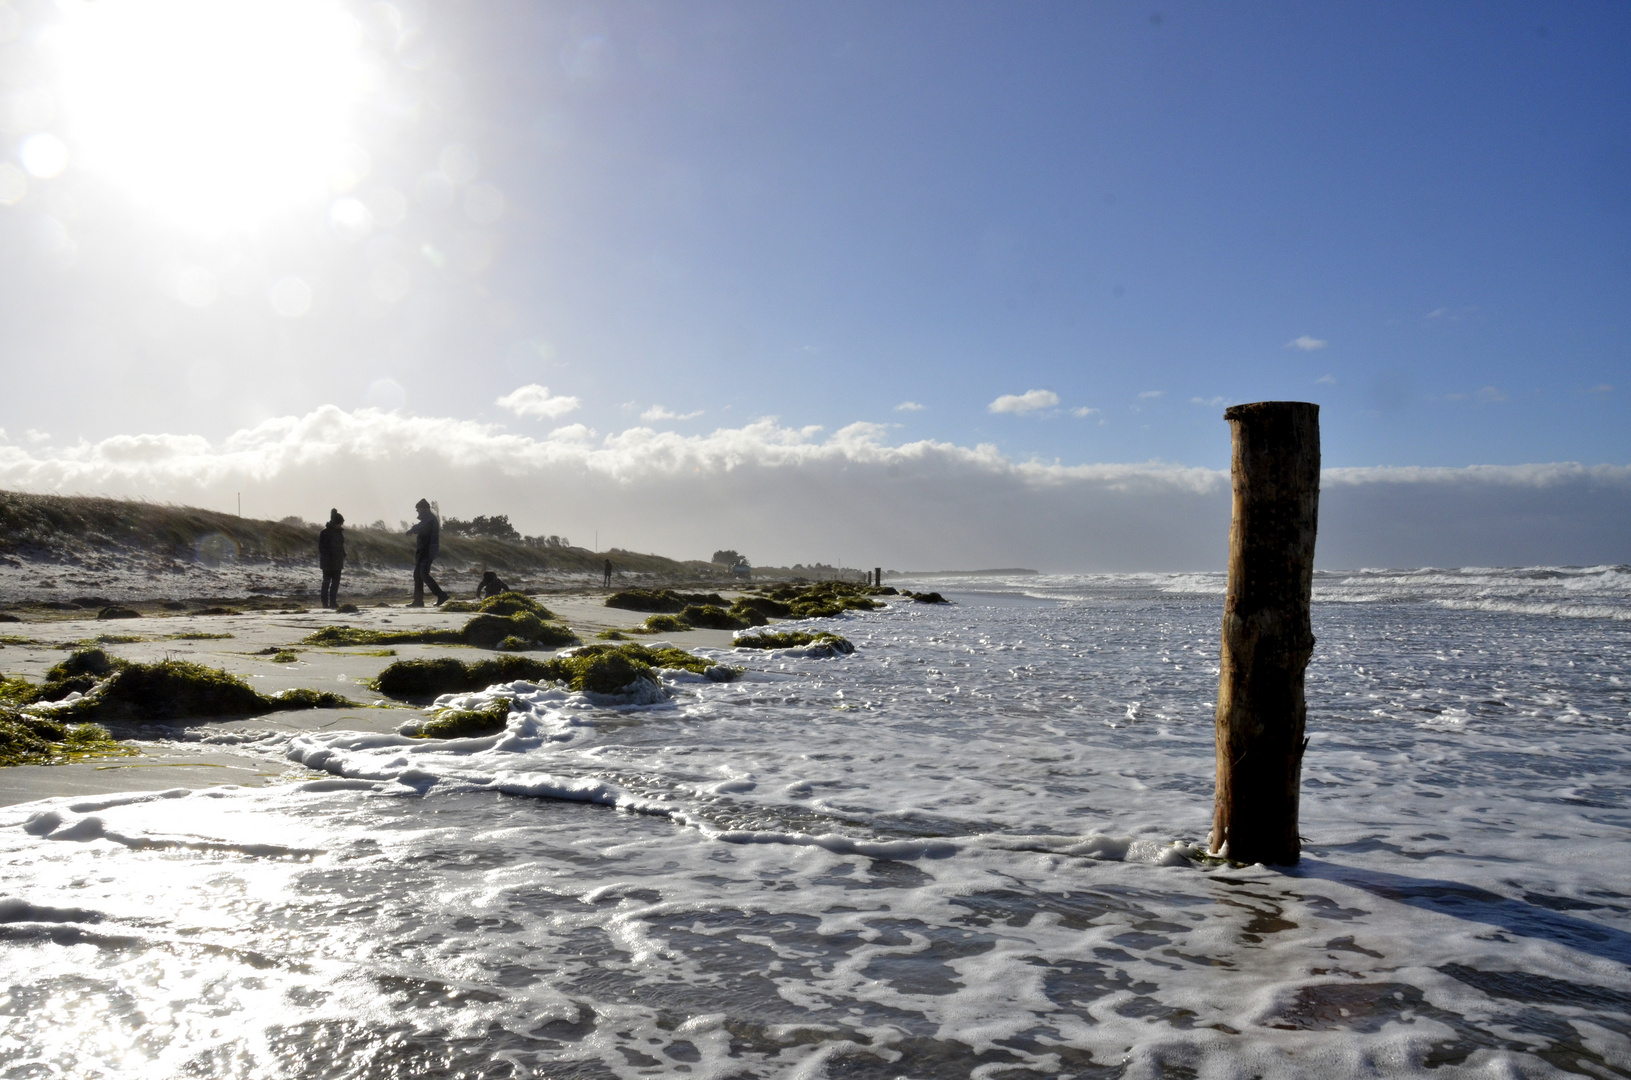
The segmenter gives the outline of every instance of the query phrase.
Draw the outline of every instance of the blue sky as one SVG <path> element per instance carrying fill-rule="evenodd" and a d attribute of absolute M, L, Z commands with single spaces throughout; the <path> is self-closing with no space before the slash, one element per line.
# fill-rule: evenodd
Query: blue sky
<path fill-rule="evenodd" d="M 1310 398 L 1324 403 L 1328 459 L 1346 465 L 1626 459 L 1627 311 L 1631 311 L 1631 12 L 1621 6 L 1247 6 L 1106 5 L 741 7 L 613 9 L 603 17 L 539 14 L 526 34 L 473 26 L 466 48 L 502 59 L 471 84 L 472 97 L 493 102 L 489 133 L 503 185 L 538 197 L 506 257 L 517 294 L 543 300 L 528 329 L 557 344 L 563 367 L 516 371 L 600 400 L 629 378 L 671 383 L 671 408 L 770 412 L 804 423 L 864 417 L 905 423 L 909 432 L 1084 460 L 1220 461 L 1222 428 L 1213 399 Z M 991 416 L 984 409 L 998 394 L 1051 388 L 1066 406 L 1100 409 L 1089 418 Z M 593 44 L 599 76 L 574 79 L 567 64 Z M 929 406 L 907 417 L 889 411 L 900 399 Z M 1286 345 L 1302 337 L 1328 343 L 1311 351 Z"/>
<path fill-rule="evenodd" d="M 174 164 L 121 161 L 95 138 L 95 111 L 202 55 L 298 88 L 300 58 L 257 45 L 266 34 L 186 37 L 189 0 L 152 0 L 187 40 L 163 61 L 75 85 L 73 1 L 14 0 L 0 15 L 5 161 L 0 166 L 0 342 L 11 392 L 0 397 L 0 425 L 12 456 L 0 483 L 148 493 L 143 481 L 84 465 L 127 436 L 209 443 L 197 485 L 222 484 L 234 439 L 280 419 L 376 407 L 428 422 L 477 423 L 530 441 L 603 447 L 635 428 L 673 434 L 680 447 L 775 416 L 779 438 L 825 439 L 859 421 L 878 445 L 991 446 L 1008 463 L 1227 465 L 1225 404 L 1273 397 L 1320 401 L 1327 466 L 1631 464 L 1631 9 L 1622 4 L 542 4 L 529 2 L 356 4 L 243 0 L 244 9 L 353 17 L 363 89 L 331 110 L 346 123 L 347 178 L 210 221 L 141 185 Z M 179 109 L 151 121 L 185 150 L 222 137 Z M 317 153 L 297 130 L 267 134 L 285 158 Z M 531 414 L 497 402 L 527 385 L 549 388 Z M 93 12 L 142 9 L 143 0 L 100 0 Z"/>

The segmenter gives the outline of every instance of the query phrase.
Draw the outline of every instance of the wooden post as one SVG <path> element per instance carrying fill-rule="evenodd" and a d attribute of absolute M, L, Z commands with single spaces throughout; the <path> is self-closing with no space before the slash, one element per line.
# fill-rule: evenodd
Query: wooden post
<path fill-rule="evenodd" d="M 1318 405 L 1299 402 L 1262 402 L 1229 407 L 1223 416 L 1231 424 L 1233 505 L 1216 722 L 1216 776 L 1215 817 L 1207 848 L 1214 854 L 1245 863 L 1295 864 L 1299 860 L 1298 805 L 1305 722 L 1304 673 L 1314 647 L 1310 611 L 1320 472 Z"/>
<path fill-rule="evenodd" d="M 873 583 L 875 587 L 882 587 L 882 572 L 881 568 L 875 568 L 873 576 L 875 578 Z"/>

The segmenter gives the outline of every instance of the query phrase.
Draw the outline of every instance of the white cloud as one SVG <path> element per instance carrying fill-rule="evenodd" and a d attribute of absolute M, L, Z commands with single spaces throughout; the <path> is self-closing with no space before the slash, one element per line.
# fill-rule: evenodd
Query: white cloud
<path fill-rule="evenodd" d="M 275 418 L 215 442 L 196 435 L 124 435 L 57 448 L 0 445 L 0 488 L 117 495 L 204 505 L 231 505 L 235 491 L 270 516 L 315 516 L 336 505 L 353 520 L 404 518 L 419 494 L 437 498 L 450 514 L 507 513 L 523 531 L 577 535 L 610 530 L 626 546 L 683 557 L 731 545 L 765 563 L 840 559 L 906 568 L 1026 565 L 1046 570 L 1147 570 L 1220 568 L 1227 549 L 1229 486 L 1226 471 L 1161 463 L 1076 465 L 1008 458 L 992 445 L 967 446 L 928 440 L 893 445 L 882 425 L 859 423 L 826 435 L 818 428 L 787 428 L 770 419 L 692 437 L 638 426 L 600 438 L 578 423 L 537 439 L 472 421 L 326 406 L 305 415 Z M 1324 472 L 1318 559 L 1323 567 L 1441 565 L 1601 564 L 1623 558 L 1623 537 L 1631 533 L 1631 467 L 1558 464 L 1459 468 L 1332 468 Z M 1227 458 L 1227 437 L 1220 435 L 1216 456 Z"/>
<path fill-rule="evenodd" d="M 1080 418 L 1085 418 L 1097 414 L 1101 411 L 1097 408 L 1083 406 L 1071 409 L 1071 415 Z"/>
<path fill-rule="evenodd" d="M 1196 396 L 1190 399 L 1190 403 L 1202 406 L 1215 407 L 1225 405 L 1226 399 L 1220 396 L 1215 396 L 1209 399 Z"/>
<path fill-rule="evenodd" d="M 1477 392 L 1476 397 L 1479 402 L 1486 403 L 1501 403 L 1509 400 L 1508 394 L 1493 386 L 1485 386 Z"/>
<path fill-rule="evenodd" d="M 1165 395 L 1165 391 L 1159 390 L 1151 390 L 1138 393 L 1137 398 L 1140 401 L 1152 401 L 1161 398 Z"/>
<path fill-rule="evenodd" d="M 42 443 L 50 441 L 51 437 L 49 433 L 34 428 L 30 428 L 25 431 L 25 436 L 31 443 L 36 444 Z"/>
<path fill-rule="evenodd" d="M 1335 385 L 1337 381 L 1336 377 L 1331 374 L 1327 374 L 1316 380 L 1316 384 L 1323 385 Z"/>
<path fill-rule="evenodd" d="M 1001 395 L 988 405 L 988 411 L 995 414 L 1026 414 L 1037 410 L 1054 407 L 1059 404 L 1058 395 L 1050 390 L 1032 389 L 1020 395 Z"/>
<path fill-rule="evenodd" d="M 1601 383 L 1589 389 L 1588 393 L 1600 397 L 1606 396 L 1612 393 L 1615 389 L 1613 385 L 1605 383 Z"/>
<path fill-rule="evenodd" d="M 496 400 L 495 404 L 523 417 L 557 418 L 580 408 L 581 400 L 574 396 L 552 396 L 548 388 L 538 384 L 527 384 Z"/>
<path fill-rule="evenodd" d="M 676 413 L 660 405 L 654 405 L 641 413 L 640 419 L 649 422 L 668 420 L 687 420 L 703 415 L 704 409 L 682 414 Z"/>
<path fill-rule="evenodd" d="M 1294 348 L 1305 351 L 1315 351 L 1326 348 L 1330 342 L 1324 340 L 1304 334 L 1286 343 L 1286 348 Z"/>
<path fill-rule="evenodd" d="M 917 412 L 926 410 L 926 406 L 916 402 L 908 400 L 902 402 L 894 407 L 894 411 L 901 412 Z"/>

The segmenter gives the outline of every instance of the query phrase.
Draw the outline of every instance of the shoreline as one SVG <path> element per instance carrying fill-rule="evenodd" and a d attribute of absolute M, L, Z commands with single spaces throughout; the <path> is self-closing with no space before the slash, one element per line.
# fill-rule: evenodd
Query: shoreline
<path fill-rule="evenodd" d="M 458 629 L 470 614 L 378 603 L 348 615 L 326 610 L 245 610 L 235 614 L 207 615 L 194 612 L 151 613 L 137 618 L 98 619 L 92 611 L 43 613 L 0 625 L 0 672 L 37 682 L 73 648 L 95 646 L 118 658 L 149 663 L 168 658 L 198 663 L 237 675 L 265 695 L 296 688 L 336 691 L 358 703 L 353 708 L 280 711 L 247 718 L 155 724 L 105 724 L 119 741 L 136 747 L 136 756 L 89 758 L 57 764 L 22 764 L 0 768 L 0 807 L 56 798 L 83 798 L 128 792 L 235 785 L 255 787 L 314 778 L 319 775 L 254 744 L 266 736 L 318 730 L 393 732 L 407 722 L 426 719 L 427 709 L 392 699 L 364 685 L 391 662 L 445 655 L 467 660 L 494 653 L 464 645 L 411 644 L 341 647 L 305 645 L 300 641 L 324 626 L 339 625 L 378 630 Z M 546 605 L 587 644 L 602 630 L 638 627 L 646 614 L 603 606 L 611 590 L 540 592 Z M 731 648 L 732 631 L 698 629 L 633 638 L 643 644 L 670 643 L 680 648 Z M 542 648 L 525 654 L 547 659 L 562 650 Z M 279 650 L 296 653 L 294 662 L 273 661 Z"/>

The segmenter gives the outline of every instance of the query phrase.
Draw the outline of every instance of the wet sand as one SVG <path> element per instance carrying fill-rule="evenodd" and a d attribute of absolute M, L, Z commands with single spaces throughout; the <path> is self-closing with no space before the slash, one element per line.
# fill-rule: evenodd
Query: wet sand
<path fill-rule="evenodd" d="M 213 616 L 186 614 L 98 621 L 93 612 L 0 624 L 0 640 L 27 639 L 27 643 L 0 644 L 0 671 L 37 682 L 75 646 L 94 646 L 131 661 L 185 660 L 237 674 L 264 695 L 295 687 L 333 691 L 358 703 L 358 708 L 284 711 L 252 718 L 125 726 L 113 732 L 140 750 L 138 756 L 91 759 L 59 765 L 0 768 L 0 807 L 54 797 L 231 785 L 254 786 L 308 779 L 317 775 L 255 744 L 264 735 L 307 730 L 395 731 L 426 712 L 383 696 L 364 684 L 395 660 L 448 655 L 467 661 L 494 654 L 467 646 L 405 644 L 335 648 L 299 644 L 322 626 L 341 625 L 380 630 L 459 629 L 472 615 L 406 607 L 399 603 L 362 607 L 358 614 L 266 612 Z M 539 596 L 539 600 L 587 644 L 602 630 L 641 625 L 645 614 L 604 607 L 605 592 Z M 647 645 L 665 641 L 680 647 L 729 648 L 730 631 L 696 630 L 631 639 Z M 281 648 L 297 653 L 295 663 L 275 663 L 271 656 Z M 188 634 L 231 634 L 224 638 L 187 638 Z M 543 659 L 559 650 L 528 653 Z"/>

